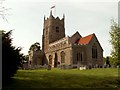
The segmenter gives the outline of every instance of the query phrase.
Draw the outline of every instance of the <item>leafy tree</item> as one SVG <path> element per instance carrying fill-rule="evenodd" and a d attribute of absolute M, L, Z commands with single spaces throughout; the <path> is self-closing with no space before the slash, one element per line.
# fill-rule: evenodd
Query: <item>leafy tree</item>
<path fill-rule="evenodd" d="M 27 63 L 29 58 L 29 56 L 27 55 L 23 55 L 22 58 L 22 63 Z"/>
<path fill-rule="evenodd" d="M 24 68 L 24 64 L 27 63 L 28 63 L 29 59 L 29 56 L 27 55 L 22 55 L 22 59 L 21 57 L 22 60 L 20 62 L 19 68 L 23 68 L 22 69 Z"/>
<path fill-rule="evenodd" d="M 120 65 L 120 60 L 119 62 L 120 57 L 119 52 L 120 54 L 120 28 L 116 22 L 112 19 L 111 22 L 112 22 L 111 25 L 112 23 L 111 27 L 111 31 L 109 32 L 110 34 L 110 38 L 111 36 L 110 42 L 112 45 L 112 50 L 111 55 L 112 57 L 110 59 L 110 63 L 115 66 Z"/>
<path fill-rule="evenodd" d="M 29 56 L 28 55 L 24 55 L 24 62 L 28 62 Z"/>
<path fill-rule="evenodd" d="M 110 67 L 111 67 L 110 62 L 110 58 L 112 57 L 108 56 L 107 56 L 105 60 L 106 61 L 106 65 Z"/>
<path fill-rule="evenodd" d="M 37 42 L 31 45 L 29 50 L 34 50 L 32 51 L 40 50 L 41 46 L 40 48 L 40 44 L 41 43 Z"/>
<path fill-rule="evenodd" d="M 20 54 L 21 48 L 17 47 L 17 48 L 13 46 L 12 47 L 12 42 L 11 35 L 12 31 L 10 31 L 6 33 L 3 31 L 1 31 L 2 33 L 1 37 L 2 35 L 2 79 L 3 85 L 9 84 L 8 83 L 11 79 L 11 77 L 13 77 L 17 70 L 19 66 L 22 59 L 23 54 Z"/>

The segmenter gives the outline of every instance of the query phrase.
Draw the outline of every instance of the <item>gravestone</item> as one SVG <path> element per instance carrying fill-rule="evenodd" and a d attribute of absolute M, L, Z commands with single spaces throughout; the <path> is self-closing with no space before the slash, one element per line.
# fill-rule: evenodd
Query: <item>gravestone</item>
<path fill-rule="evenodd" d="M 51 70 L 51 65 L 48 65 L 48 69 L 46 70 Z"/>

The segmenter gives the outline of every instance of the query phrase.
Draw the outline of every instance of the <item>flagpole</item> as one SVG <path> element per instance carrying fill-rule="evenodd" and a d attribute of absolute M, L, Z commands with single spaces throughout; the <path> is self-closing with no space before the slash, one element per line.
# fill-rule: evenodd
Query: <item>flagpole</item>
<path fill-rule="evenodd" d="M 50 10 L 53 11 L 54 15 L 56 16 L 56 6 L 55 5 L 51 7 Z M 55 10 L 53 10 L 53 9 L 54 9 Z"/>
<path fill-rule="evenodd" d="M 54 12 L 55 17 L 56 15 L 56 7 L 55 5 Z"/>

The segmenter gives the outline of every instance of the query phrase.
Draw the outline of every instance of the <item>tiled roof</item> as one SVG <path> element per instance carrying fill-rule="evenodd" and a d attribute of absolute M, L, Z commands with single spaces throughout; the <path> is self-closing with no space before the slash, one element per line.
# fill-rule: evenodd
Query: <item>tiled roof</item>
<path fill-rule="evenodd" d="M 90 35 L 83 37 L 77 40 L 75 43 L 83 45 L 81 44 L 84 44 L 85 45 L 89 43 L 91 40 L 94 34 L 90 34 Z"/>

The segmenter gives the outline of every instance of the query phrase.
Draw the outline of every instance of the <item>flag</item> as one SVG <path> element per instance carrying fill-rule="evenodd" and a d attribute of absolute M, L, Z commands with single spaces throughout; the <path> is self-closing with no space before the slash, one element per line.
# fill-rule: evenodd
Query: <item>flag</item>
<path fill-rule="evenodd" d="M 56 7 L 55 6 L 55 5 L 51 7 L 51 9 Z"/>

